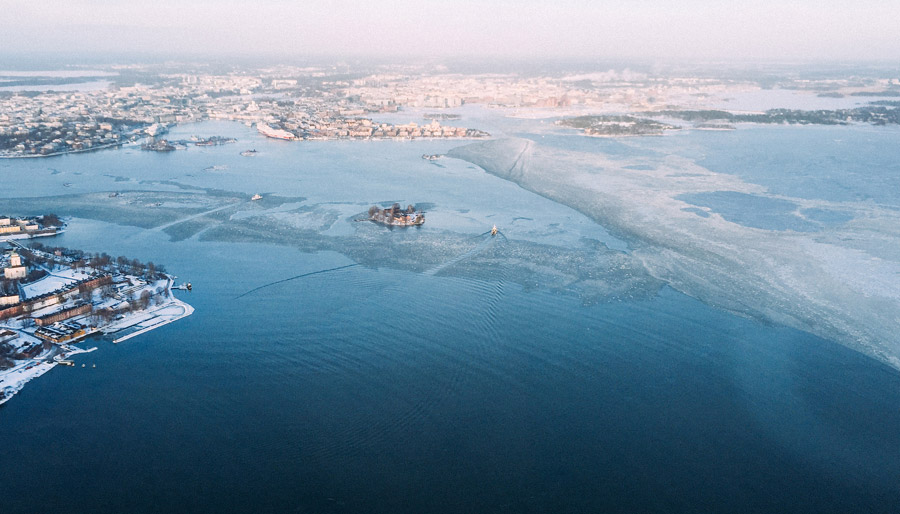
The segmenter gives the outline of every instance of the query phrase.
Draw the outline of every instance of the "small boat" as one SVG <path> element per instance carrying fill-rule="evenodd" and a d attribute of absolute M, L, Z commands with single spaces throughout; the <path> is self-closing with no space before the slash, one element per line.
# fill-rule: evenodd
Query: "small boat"
<path fill-rule="evenodd" d="M 254 194 L 252 198 L 251 197 L 251 201 L 255 201 L 260 200 L 263 198 L 260 194 Z"/>
<path fill-rule="evenodd" d="M 490 230 L 491 236 L 496 236 L 498 232 L 496 225 L 494 225 L 491 230 L 491 232 Z"/>

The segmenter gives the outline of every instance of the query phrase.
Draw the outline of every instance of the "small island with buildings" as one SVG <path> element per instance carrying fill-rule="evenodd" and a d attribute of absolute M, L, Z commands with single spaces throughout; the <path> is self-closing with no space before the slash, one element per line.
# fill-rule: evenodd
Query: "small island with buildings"
<path fill-rule="evenodd" d="M 560 119 L 555 123 L 560 126 L 582 130 L 584 135 L 598 137 L 653 136 L 663 135 L 666 131 L 679 129 L 681 127 L 644 118 L 625 115 L 593 115 L 591 116 L 582 116 Z"/>
<path fill-rule="evenodd" d="M 53 236 L 63 231 L 66 225 L 55 214 L 48 214 L 43 216 L 18 218 L 14 217 L 0 215 L 0 242 L 18 239 L 27 239 L 39 237 Z"/>
<path fill-rule="evenodd" d="M 0 254 L 0 404 L 5 403 L 29 381 L 42 375 L 57 365 L 74 365 L 71 356 L 95 350 L 79 348 L 74 344 L 94 334 L 110 335 L 116 344 L 189 315 L 194 311 L 191 306 L 175 298 L 172 292 L 175 279 L 160 266 L 129 259 L 123 256 L 114 258 L 106 254 L 92 254 L 72 249 L 49 247 L 36 243 L 27 247 L 13 242 L 11 248 Z"/>
<path fill-rule="evenodd" d="M 376 206 L 370 207 L 368 213 L 368 220 L 372 221 L 376 223 L 391 226 L 419 226 L 425 223 L 424 213 L 420 212 L 416 212 L 416 208 L 411 204 L 404 211 L 401 207 L 399 203 L 394 203 L 390 208 L 384 209 L 380 209 Z"/>

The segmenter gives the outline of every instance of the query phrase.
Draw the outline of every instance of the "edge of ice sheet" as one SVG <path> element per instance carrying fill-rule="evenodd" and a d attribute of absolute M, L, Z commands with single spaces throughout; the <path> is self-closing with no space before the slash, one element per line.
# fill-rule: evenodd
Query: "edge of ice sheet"
<path fill-rule="evenodd" d="M 501 139 L 467 145 L 453 149 L 446 155 L 468 161 L 498 177 L 509 180 L 530 191 L 584 213 L 633 246 L 633 256 L 645 265 L 650 274 L 683 292 L 719 308 L 800 329 L 843 343 L 900 369 L 900 345 L 896 335 L 900 326 L 900 230 L 900 213 L 871 204 L 814 202 L 791 198 L 802 207 L 837 207 L 854 212 L 855 219 L 843 225 L 812 233 L 757 229 L 733 223 L 714 213 L 704 218 L 684 209 L 692 206 L 676 198 L 679 194 L 713 191 L 734 191 L 751 194 L 765 194 L 765 189 L 730 175 L 715 173 L 681 157 L 666 156 L 651 169 L 624 168 L 647 159 L 614 160 L 603 155 L 545 148 L 523 139 Z"/>

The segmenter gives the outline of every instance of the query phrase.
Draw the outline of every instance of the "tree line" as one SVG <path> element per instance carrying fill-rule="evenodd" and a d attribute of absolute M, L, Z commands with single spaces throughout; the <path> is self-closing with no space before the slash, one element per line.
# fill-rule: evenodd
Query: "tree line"
<path fill-rule="evenodd" d="M 92 253 L 81 250 L 47 246 L 36 241 L 28 246 L 34 251 L 22 251 L 23 255 L 34 262 L 48 267 L 57 266 L 69 266 L 79 270 L 88 268 L 113 273 L 123 273 L 140 277 L 150 280 L 164 278 L 166 270 L 163 265 L 156 264 L 151 261 L 144 263 L 137 259 L 130 259 L 124 256 L 113 257 L 105 252 Z"/>

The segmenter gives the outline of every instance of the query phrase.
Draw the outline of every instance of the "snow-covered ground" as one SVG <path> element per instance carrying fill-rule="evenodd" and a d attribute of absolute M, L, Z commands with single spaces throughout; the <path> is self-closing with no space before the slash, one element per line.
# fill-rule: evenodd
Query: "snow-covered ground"
<path fill-rule="evenodd" d="M 61 290 L 79 281 L 92 278 L 90 274 L 83 270 L 70 269 L 56 270 L 42 279 L 36 281 L 22 286 L 27 299 Z"/>
<path fill-rule="evenodd" d="M 30 239 L 42 237 L 50 237 L 55 236 L 65 231 L 61 229 L 55 232 L 47 233 L 40 233 L 36 234 L 32 233 L 25 233 L 9 234 L 0 236 L 0 242 L 4 242 L 8 241 Z"/>
<path fill-rule="evenodd" d="M 0 372 L 0 392 L 5 393 L 0 400 L 0 404 L 4 403 L 10 399 L 13 395 L 22 389 L 27 382 L 41 376 L 54 367 L 56 363 L 49 361 L 25 360 L 27 361 L 18 361 L 18 365 L 6 371 Z"/>
<path fill-rule="evenodd" d="M 128 323 L 127 328 L 136 328 L 136 330 L 113 340 L 114 343 L 121 342 L 186 317 L 193 313 L 193 307 L 181 301 L 176 298 L 172 297 L 171 301 L 156 308 L 150 309 L 137 319 L 137 323 Z M 120 321 L 126 322 L 127 318 Z"/>
<path fill-rule="evenodd" d="M 17 365 L 11 369 L 0 372 L 0 392 L 4 393 L 0 399 L 0 404 L 4 403 L 23 388 L 28 382 L 43 375 L 55 366 L 58 365 L 55 361 L 38 356 L 39 358 L 19 361 Z M 61 358 L 68 358 L 74 355 L 96 351 L 96 347 L 89 349 L 81 349 L 76 347 L 66 346 L 64 353 L 57 355 Z M 41 355 L 48 355 L 48 351 Z"/>

